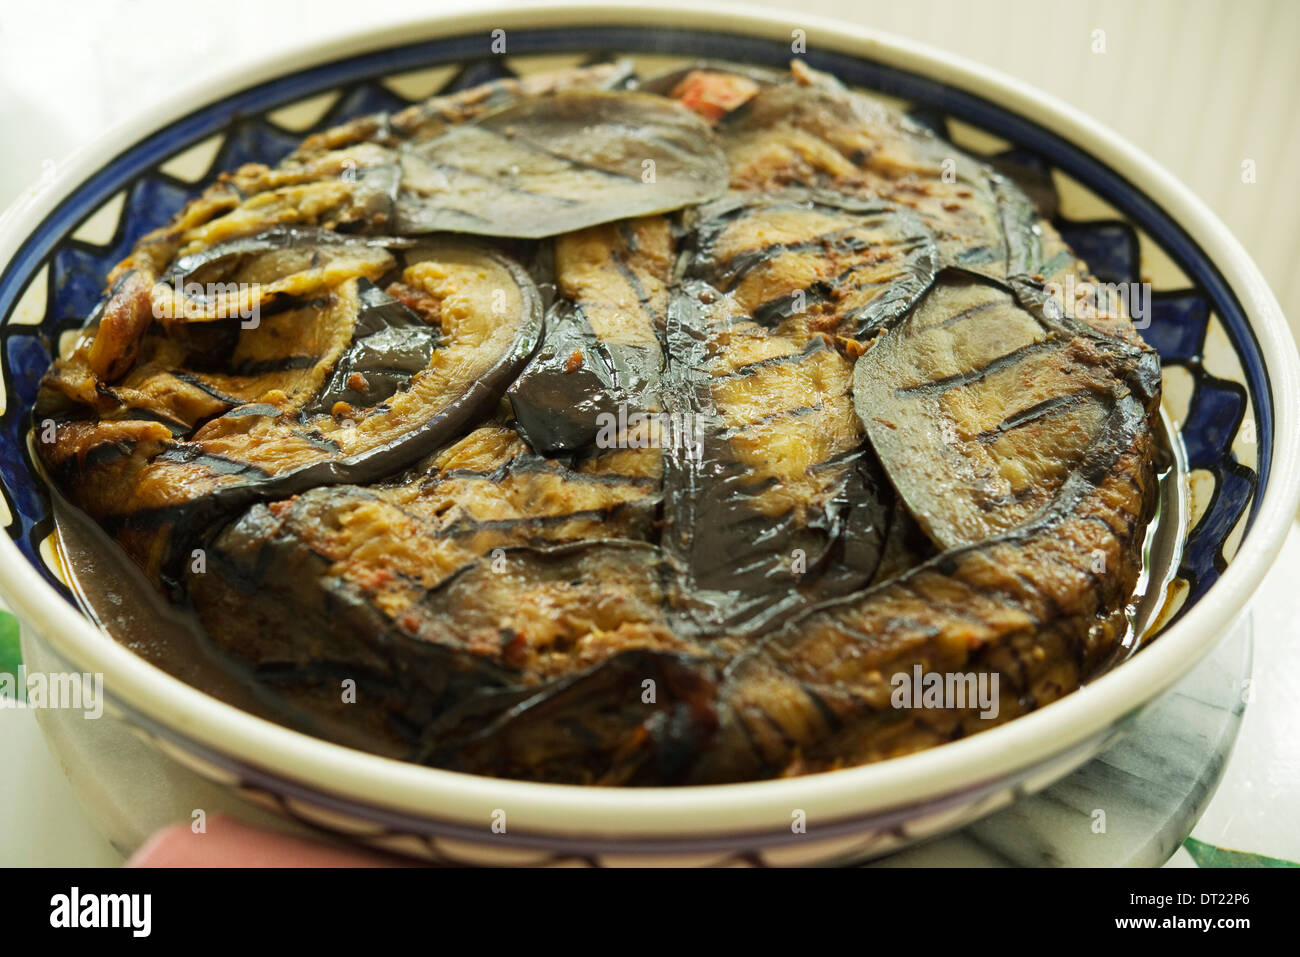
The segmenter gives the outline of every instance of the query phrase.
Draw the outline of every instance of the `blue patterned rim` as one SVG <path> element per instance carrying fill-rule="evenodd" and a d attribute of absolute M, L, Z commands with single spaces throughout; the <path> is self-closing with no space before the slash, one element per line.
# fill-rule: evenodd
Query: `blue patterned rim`
<path fill-rule="evenodd" d="M 0 488 L 13 519 L 6 530 L 24 555 L 70 602 L 73 598 L 41 558 L 41 544 L 52 531 L 48 497 L 28 453 L 29 408 L 61 335 L 77 326 L 99 299 L 107 272 L 144 233 L 162 224 L 221 171 L 246 162 L 277 162 L 307 133 L 370 112 L 400 108 L 409 102 L 378 82 L 383 77 L 440 65 L 460 65 L 445 89 L 458 89 L 510 74 L 507 58 L 485 56 L 485 36 L 476 33 L 405 45 L 340 60 L 251 87 L 191 113 L 112 157 L 43 219 L 0 274 L 0 363 L 9 397 L 0 422 Z M 1151 325 L 1142 332 L 1168 367 L 1183 367 L 1195 387 L 1181 431 L 1191 468 L 1213 475 L 1214 489 L 1184 548 L 1179 576 L 1189 583 L 1179 617 L 1198 600 L 1228 566 L 1223 548 L 1245 514 L 1247 533 L 1271 471 L 1274 418 L 1268 372 L 1245 312 L 1217 267 L 1173 218 L 1114 170 L 1042 126 L 978 96 L 911 72 L 843 53 L 810 50 L 806 62 L 847 82 L 913 103 L 918 116 L 941 129 L 951 117 L 1015 144 L 1005 158 L 1045 171 L 1058 170 L 1113 206 L 1125 219 L 1056 224 L 1104 282 L 1139 280 L 1138 228 L 1153 238 L 1194 285 L 1154 295 Z M 621 53 L 722 58 L 780 67 L 791 59 L 787 43 L 746 36 L 675 28 L 579 27 L 510 31 L 510 57 L 581 52 L 596 60 Z M 311 129 L 288 132 L 266 117 L 270 111 L 334 89 L 342 95 Z M 158 168 L 177 154 L 219 133 L 226 137 L 207 173 L 195 182 L 183 182 Z M 1205 370 L 1203 356 L 1211 314 L 1217 316 L 1241 366 L 1244 383 L 1220 378 Z M 70 238 L 89 217 L 123 189 L 126 200 L 113 238 L 99 246 Z M 46 313 L 39 323 L 14 324 L 8 319 L 34 276 L 49 265 Z M 1239 461 L 1231 448 L 1250 400 L 1257 424 L 1257 472 Z"/>

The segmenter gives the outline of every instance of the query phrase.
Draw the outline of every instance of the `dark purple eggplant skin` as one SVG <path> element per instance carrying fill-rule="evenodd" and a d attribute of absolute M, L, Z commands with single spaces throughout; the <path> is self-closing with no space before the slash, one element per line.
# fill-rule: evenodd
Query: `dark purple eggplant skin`
<path fill-rule="evenodd" d="M 616 415 L 620 402 L 639 407 L 659 383 L 663 365 L 662 352 L 629 344 L 600 342 L 579 307 L 561 299 L 548 312 L 542 345 L 507 392 L 521 433 L 536 451 L 545 455 L 565 454 L 587 448 L 596 440 L 602 415 Z"/>
<path fill-rule="evenodd" d="M 422 755 L 423 762 L 451 770 L 544 782 L 647 786 L 678 782 L 696 766 L 702 753 L 707 753 L 719 721 L 715 708 L 722 673 L 718 662 L 700 657 L 635 649 L 618 654 L 597 667 L 548 688 L 514 705 L 477 732 L 462 738 L 454 738 Z M 654 701 L 646 701 L 646 687 L 654 688 Z"/>
<path fill-rule="evenodd" d="M 446 130 L 440 137 L 404 148 L 402 187 L 397 201 L 394 232 L 405 235 L 439 232 L 459 232 L 488 236 L 540 239 L 632 217 L 670 212 L 721 196 L 727 190 L 727 164 L 720 145 L 703 119 L 673 100 L 633 91 L 574 90 L 510 103 Z M 635 139 L 639 148 L 631 154 L 609 140 Z"/>
<path fill-rule="evenodd" d="M 412 241 L 382 236 L 369 237 L 304 226 L 274 226 L 256 233 L 220 243 L 176 259 L 160 281 L 168 284 L 178 281 L 188 281 L 201 276 L 218 280 L 235 268 L 247 257 L 293 248 L 345 248 L 349 246 L 370 246 L 393 250 L 410 246 Z M 218 275 L 207 277 L 207 272 L 214 272 Z"/>
<path fill-rule="evenodd" d="M 600 415 L 616 413 L 619 396 L 615 373 L 580 308 L 562 299 L 548 311 L 542 344 L 507 392 L 520 432 L 538 454 L 552 455 L 579 450 L 591 444 L 598 434 Z M 579 363 L 574 362 L 575 355 L 582 357 Z"/>
<path fill-rule="evenodd" d="M 426 367 L 439 338 L 437 330 L 379 288 L 364 280 L 359 284 L 361 307 L 352 343 L 340 358 L 324 387 L 307 409 L 309 413 L 327 413 L 340 401 L 361 409 L 373 406 L 392 396 L 410 377 Z M 359 392 L 348 383 L 353 374 L 359 374 L 366 380 L 367 388 Z"/>

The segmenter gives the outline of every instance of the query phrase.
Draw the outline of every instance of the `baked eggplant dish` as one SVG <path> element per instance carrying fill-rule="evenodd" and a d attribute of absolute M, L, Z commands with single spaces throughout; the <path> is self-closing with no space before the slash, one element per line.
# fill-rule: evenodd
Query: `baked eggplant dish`
<path fill-rule="evenodd" d="M 106 296 L 45 375 L 33 413 L 34 446 L 59 504 L 65 557 L 91 612 L 120 640 L 195 685 L 282 723 L 349 745 L 445 769 L 541 782 L 643 786 L 739 782 L 852 767 L 956 740 L 1052 703 L 1111 665 L 1127 646 L 1159 486 L 1160 362 L 1013 174 L 963 153 L 907 113 L 796 62 L 787 74 L 705 61 L 655 78 L 619 62 L 490 83 L 313 134 L 277 166 L 248 165 L 224 174 L 106 276 Z M 993 695 L 899 695 L 900 678 L 956 677 Z"/>

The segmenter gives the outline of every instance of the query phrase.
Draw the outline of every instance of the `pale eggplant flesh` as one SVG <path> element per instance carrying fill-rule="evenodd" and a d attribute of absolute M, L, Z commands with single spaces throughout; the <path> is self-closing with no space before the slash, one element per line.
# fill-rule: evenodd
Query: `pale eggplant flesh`
<path fill-rule="evenodd" d="M 703 60 L 642 81 L 622 62 L 497 81 L 314 134 L 277 167 L 249 165 L 224 176 L 119 263 L 77 343 L 47 373 L 34 411 L 37 453 L 50 478 L 194 618 L 212 651 L 286 723 L 350 745 L 455 771 L 545 782 L 631 786 L 727 783 L 827 771 L 902 755 L 993 727 L 1073 692 L 1113 659 L 1122 641 L 1155 506 L 1159 359 L 1014 181 L 881 101 L 797 62 L 787 74 Z M 957 701 L 897 703 L 897 677 L 918 672 L 962 679 L 973 694 Z M 985 678 L 999 688 L 990 707 L 972 691 Z"/>

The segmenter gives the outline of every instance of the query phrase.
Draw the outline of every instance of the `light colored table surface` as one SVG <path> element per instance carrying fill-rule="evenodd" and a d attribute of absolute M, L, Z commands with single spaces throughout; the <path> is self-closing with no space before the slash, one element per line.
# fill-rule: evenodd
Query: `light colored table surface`
<path fill-rule="evenodd" d="M 155 0 L 48 0 L 40 5 L 7 4 L 0 18 L 0 208 L 59 159 L 124 116 L 146 107 L 170 90 L 241 58 L 267 54 L 284 31 L 304 40 L 334 32 L 357 18 L 354 0 L 230 0 L 214 6 Z M 1253 606 L 1256 695 L 1245 716 L 1237 746 L 1218 792 L 1192 834 L 1206 843 L 1300 861 L 1300 590 L 1300 526 L 1296 526 Z M 118 864 L 122 857 L 94 830 L 41 737 L 31 712 L 19 709 L 0 710 L 0 865 Z M 855 6 L 857 17 L 978 57 L 956 25 L 961 16 L 895 23 L 884 13 L 914 4 L 880 6 L 883 19 L 866 15 L 880 5 L 865 1 Z M 370 0 L 365 8 L 378 17 L 406 10 L 432 12 L 462 4 L 401 0 Z M 1113 39 L 1122 41 L 1126 15 L 1094 2 L 1088 11 L 1111 17 Z M 786 4 L 821 13 L 850 14 L 843 3 L 815 0 L 810 4 Z M 1190 183 L 1197 173 L 1178 169 L 1177 155 L 1143 144 Z M 1020 64 L 993 62 L 1036 83 L 1035 61 Z M 227 27 L 245 15 L 255 18 L 260 29 L 231 33 Z M 1121 129 L 1123 116 L 1106 116 L 1104 106 L 1083 102 L 1085 108 Z M 1256 119 L 1239 122 L 1244 140 L 1251 140 Z M 1041 34 L 1052 35 L 1040 12 L 1034 20 Z M 1170 864 L 1191 864 L 1186 851 L 1179 851 Z M 1080 103 L 1065 87 L 1052 91 Z M 1222 216 L 1232 212 L 1207 196 Z M 933 1 L 918 8 L 942 9 Z M 1278 30 L 1291 30 L 1284 16 Z M 1120 130 L 1140 140 L 1140 131 Z M 1263 14 L 1240 12 L 1243 20 Z"/>
<path fill-rule="evenodd" d="M 1300 861 L 1300 587 L 1300 526 L 1293 525 L 1283 550 L 1253 602 L 1255 700 L 1247 707 L 1238 743 L 1217 794 L 1192 834 L 1210 844 L 1261 853 L 1292 861 Z"/>

